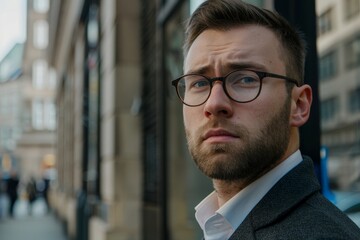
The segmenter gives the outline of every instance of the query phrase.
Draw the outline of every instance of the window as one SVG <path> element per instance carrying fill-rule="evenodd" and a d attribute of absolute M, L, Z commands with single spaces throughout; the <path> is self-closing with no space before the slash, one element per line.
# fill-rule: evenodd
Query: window
<path fill-rule="evenodd" d="M 47 62 L 44 60 L 36 60 L 33 64 L 33 70 L 32 75 L 33 79 L 32 80 L 33 84 L 33 88 L 38 89 L 44 89 L 45 87 L 45 82 L 47 78 Z"/>
<path fill-rule="evenodd" d="M 346 0 L 345 5 L 345 15 L 346 19 L 350 19 L 359 14 L 360 10 L 360 0 Z"/>
<path fill-rule="evenodd" d="M 41 130 L 46 129 L 51 130 L 55 130 L 56 126 L 56 110 L 54 102 L 50 100 L 35 99 L 32 103 L 32 124 L 34 129 Z"/>
<path fill-rule="evenodd" d="M 46 49 L 48 45 L 48 33 L 49 31 L 48 26 L 48 22 L 44 20 L 39 20 L 35 22 L 34 21 L 34 26 L 33 39 L 34 47 L 38 49 Z"/>
<path fill-rule="evenodd" d="M 360 87 L 359 87 L 356 89 L 351 91 L 348 97 L 348 108 L 350 113 L 355 113 L 360 112 Z"/>
<path fill-rule="evenodd" d="M 34 0 L 33 5 L 34 10 L 37 12 L 42 13 L 46 13 L 49 9 L 49 0 Z"/>
<path fill-rule="evenodd" d="M 359 66 L 360 66 L 360 35 L 354 39 L 349 42 L 345 45 L 345 59 L 346 67 L 349 69 Z"/>
<path fill-rule="evenodd" d="M 321 106 L 321 121 L 324 123 L 332 121 L 336 117 L 337 111 L 338 113 L 339 102 L 337 97 L 333 97 L 326 100 L 322 101 Z"/>
<path fill-rule="evenodd" d="M 203 2 L 205 1 L 203 0 L 190 0 L 190 13 L 194 12 L 199 5 Z"/>
<path fill-rule="evenodd" d="M 319 36 L 320 36 L 328 32 L 329 32 L 333 29 L 332 22 L 332 17 L 333 13 L 332 9 L 330 9 L 328 10 L 319 16 L 318 21 L 318 32 Z"/>
<path fill-rule="evenodd" d="M 203 3 L 206 0 L 191 0 L 189 1 L 190 3 L 190 13 L 193 13 L 199 5 Z M 263 6 L 264 4 L 264 0 L 245 0 L 245 2 L 247 2 L 257 6 Z M 172 0 L 165 0 L 170 2 Z"/>
<path fill-rule="evenodd" d="M 51 130 L 55 130 L 56 126 L 56 114 L 55 105 L 53 101 L 48 101 L 44 102 L 44 127 L 47 129 Z"/>
<path fill-rule="evenodd" d="M 32 103 L 32 122 L 33 128 L 38 130 L 43 129 L 44 125 L 43 118 L 43 105 L 41 100 L 37 99 L 34 99 Z"/>
<path fill-rule="evenodd" d="M 331 51 L 331 52 L 327 54 L 320 58 L 319 65 L 319 75 L 320 81 L 324 81 L 329 79 L 333 77 L 337 74 L 337 55 L 335 51 Z"/>

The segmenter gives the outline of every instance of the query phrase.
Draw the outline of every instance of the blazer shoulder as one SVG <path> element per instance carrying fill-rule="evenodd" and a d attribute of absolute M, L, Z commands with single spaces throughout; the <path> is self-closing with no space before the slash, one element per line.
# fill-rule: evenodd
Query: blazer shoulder
<path fill-rule="evenodd" d="M 282 239 L 305 240 L 327 239 L 350 240 L 360 240 L 360 230 L 350 219 L 319 193 L 314 193 L 285 215 L 268 225 L 253 231 L 253 239 Z"/>
<path fill-rule="evenodd" d="M 264 197 L 250 213 L 244 221 L 235 232 L 231 239 L 242 239 L 241 236 L 246 236 L 246 239 L 343 239 L 360 240 L 360 230 L 350 219 L 320 193 L 320 186 L 314 173 L 314 168 L 311 159 L 305 157 L 303 162 L 298 165 L 281 179 Z"/>

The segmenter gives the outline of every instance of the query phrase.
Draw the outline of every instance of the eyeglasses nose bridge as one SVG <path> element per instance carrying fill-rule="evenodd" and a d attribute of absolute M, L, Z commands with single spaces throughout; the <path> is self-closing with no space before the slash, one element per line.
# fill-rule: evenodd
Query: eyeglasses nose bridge
<path fill-rule="evenodd" d="M 221 82 L 221 83 L 223 87 L 225 83 L 225 79 L 227 78 L 223 77 L 216 77 L 208 79 L 210 83 L 212 89 L 214 82 Z"/>
<path fill-rule="evenodd" d="M 214 87 L 214 83 L 219 82 L 221 85 L 221 87 L 223 91 L 227 97 L 231 98 L 228 93 L 226 89 L 225 84 L 226 77 L 213 77 L 215 78 L 210 78 L 208 79 L 210 83 L 210 90 L 208 98 L 209 98 L 212 93 L 213 87 Z"/>
<path fill-rule="evenodd" d="M 213 77 L 215 78 L 211 78 L 208 80 L 212 83 L 217 81 L 221 81 L 223 83 L 225 79 L 225 77 Z"/>

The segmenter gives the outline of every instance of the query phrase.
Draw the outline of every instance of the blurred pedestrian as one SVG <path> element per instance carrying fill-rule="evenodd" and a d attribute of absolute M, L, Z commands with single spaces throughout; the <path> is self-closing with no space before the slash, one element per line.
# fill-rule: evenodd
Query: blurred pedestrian
<path fill-rule="evenodd" d="M 36 182 L 34 177 L 31 177 L 26 186 L 26 191 L 28 199 L 29 205 L 29 212 L 30 216 L 32 212 L 32 206 L 36 199 L 37 195 L 37 191 Z"/>
<path fill-rule="evenodd" d="M 49 205 L 48 192 L 50 183 L 50 179 L 45 176 L 44 176 L 42 180 L 43 180 L 44 186 L 43 193 L 43 197 L 45 201 L 47 209 L 48 211 L 50 207 Z"/>
<path fill-rule="evenodd" d="M 4 208 L 5 210 L 6 194 L 6 183 L 4 179 L 3 178 L 2 174 L 0 172 L 0 220 L 5 216 L 5 212 Z"/>
<path fill-rule="evenodd" d="M 14 215 L 14 207 L 18 197 L 18 190 L 19 180 L 18 175 L 16 171 L 11 171 L 10 176 L 7 182 L 7 192 L 9 199 L 10 202 L 9 207 L 9 213 L 10 217 L 13 217 Z"/>

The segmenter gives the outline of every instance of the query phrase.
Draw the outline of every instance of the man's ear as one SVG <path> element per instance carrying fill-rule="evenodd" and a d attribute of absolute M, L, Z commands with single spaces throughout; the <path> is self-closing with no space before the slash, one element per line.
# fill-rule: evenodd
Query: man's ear
<path fill-rule="evenodd" d="M 310 86 L 306 84 L 299 87 L 294 87 L 292 91 L 292 99 L 291 110 L 290 121 L 290 125 L 294 127 L 299 127 L 305 124 L 309 118 L 310 114 L 310 110 L 312 102 L 312 90 Z"/>

